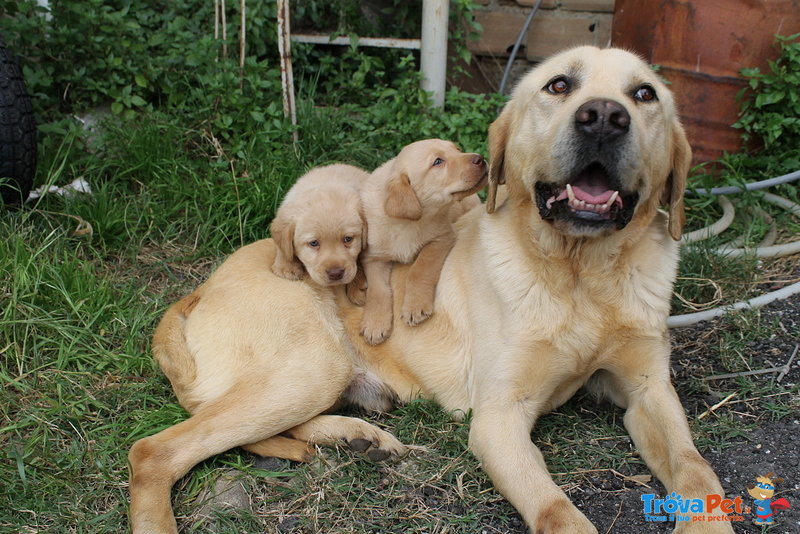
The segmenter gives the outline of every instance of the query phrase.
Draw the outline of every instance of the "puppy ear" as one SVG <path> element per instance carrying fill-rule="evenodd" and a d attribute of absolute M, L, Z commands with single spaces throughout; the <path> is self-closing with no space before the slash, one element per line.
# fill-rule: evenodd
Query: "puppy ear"
<path fill-rule="evenodd" d="M 686 187 L 688 173 L 691 165 L 692 153 L 684 130 L 681 125 L 676 123 L 673 129 L 672 138 L 672 168 L 661 197 L 661 204 L 669 207 L 669 219 L 668 228 L 670 236 L 676 241 L 680 239 L 685 221 L 684 198 L 684 192 Z"/>
<path fill-rule="evenodd" d="M 388 182 L 387 191 L 387 195 L 384 207 L 386 214 L 392 217 L 418 221 L 422 216 L 422 206 L 417 196 L 410 183 L 410 179 L 404 172 L 395 176 Z"/>
<path fill-rule="evenodd" d="M 279 214 L 272 222 L 270 226 L 270 233 L 277 247 L 277 253 L 275 263 L 288 264 L 294 262 L 294 246 L 293 242 L 295 230 L 295 223 L 291 220 Z"/>
<path fill-rule="evenodd" d="M 486 205 L 487 212 L 491 214 L 495 211 L 498 186 L 505 183 L 504 163 L 506 144 L 508 139 L 510 124 L 510 112 L 507 111 L 508 105 L 498 117 L 490 126 L 489 134 L 490 168 L 489 167 L 488 187 Z"/>

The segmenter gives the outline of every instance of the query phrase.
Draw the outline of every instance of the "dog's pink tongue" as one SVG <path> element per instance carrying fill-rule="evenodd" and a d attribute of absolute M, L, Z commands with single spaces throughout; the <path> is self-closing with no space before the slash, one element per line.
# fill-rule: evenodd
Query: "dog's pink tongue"
<path fill-rule="evenodd" d="M 589 186 L 585 189 L 578 186 L 572 186 L 573 193 L 578 200 L 582 200 L 588 204 L 605 204 L 610 199 L 614 192 L 611 190 L 603 190 L 606 188 Z"/>
<path fill-rule="evenodd" d="M 593 188 L 589 187 L 585 189 L 577 186 L 571 186 L 574 195 L 577 200 L 581 200 L 589 204 L 605 204 L 610 199 L 614 192 L 611 190 L 606 190 L 604 191 L 600 188 Z M 568 193 L 565 188 L 555 199 L 556 202 L 568 198 Z M 589 190 L 586 189 L 593 189 L 593 192 Z"/>
<path fill-rule="evenodd" d="M 604 213 L 611 206 L 607 204 L 613 200 L 613 204 L 621 208 L 623 203 L 617 192 L 609 189 L 601 185 L 589 185 L 585 184 L 581 186 L 573 185 L 569 185 L 556 196 L 550 198 L 547 203 L 548 208 L 555 202 L 570 198 L 570 188 L 572 192 L 572 200 L 569 200 L 569 205 L 575 209 L 581 209 L 587 206 L 600 206 L 604 207 Z"/>

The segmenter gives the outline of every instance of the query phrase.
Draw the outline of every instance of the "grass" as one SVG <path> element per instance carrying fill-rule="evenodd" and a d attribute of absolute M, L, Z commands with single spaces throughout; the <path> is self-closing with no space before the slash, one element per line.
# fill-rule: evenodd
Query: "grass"
<path fill-rule="evenodd" d="M 297 177 L 314 165 L 343 160 L 371 168 L 391 155 L 387 148 L 372 149 L 370 136 L 342 136 L 339 124 L 354 119 L 340 110 L 316 109 L 307 103 L 300 107 L 302 142 L 292 146 L 287 133 L 278 129 L 242 137 L 236 155 L 209 128 L 185 123 L 177 114 L 151 113 L 129 122 L 109 121 L 102 139 L 91 142 L 69 125 L 43 139 L 38 183 L 64 184 L 83 176 L 94 188 L 92 196 L 47 197 L 22 210 L 0 212 L 0 302 L 0 480 L 0 532 L 118 532 L 127 528 L 127 451 L 136 439 L 156 432 L 187 417 L 149 356 L 150 336 L 161 313 L 174 300 L 197 286 L 228 253 L 245 243 L 264 237 L 280 198 Z M 431 402 L 418 401 L 376 420 L 405 442 L 426 447 L 399 463 L 375 466 L 342 449 L 326 449 L 314 463 L 301 466 L 279 463 L 273 470 L 254 467 L 253 457 L 235 450 L 203 462 L 177 484 L 173 494 L 180 524 L 189 531 L 284 532 L 475 532 L 476 524 L 489 533 L 521 528 L 519 517 L 494 489 L 467 448 L 468 423 L 454 422 Z M 585 484 L 603 483 L 592 469 L 629 475 L 647 472 L 621 426 L 621 411 L 581 395 L 539 422 L 534 438 L 568 493 Z M 704 355 L 677 378 L 684 395 L 736 392 L 749 398 L 784 389 L 757 377 L 710 384 L 701 379 L 708 374 L 757 368 L 762 364 L 747 345 L 771 334 L 775 327 L 755 312 L 727 317 L 712 337 L 695 342 Z M 755 294 L 765 273 L 797 272 L 796 265 L 716 258 L 706 246 L 684 254 L 679 294 L 699 307 L 736 300 Z M 193 517 L 198 502 L 221 472 L 241 479 L 255 503 L 250 513 L 228 511 L 206 520 Z M 747 434 L 749 427 L 724 413 L 693 424 L 702 448 L 716 448 Z M 791 395 L 753 404 L 773 418 L 787 417 L 798 408 Z M 690 200 L 690 224 L 698 227 L 717 214 L 705 199 Z M 415 134 L 453 136 L 444 129 L 393 133 L 398 146 Z M 784 232 L 797 234 L 800 227 L 772 207 L 764 206 L 779 219 Z M 754 242 L 764 230 L 741 220 L 733 230 L 752 232 Z M 74 234 L 81 223 L 90 223 L 92 233 Z M 462 148 L 486 152 L 483 146 L 462 141 Z M 696 403 L 688 408 L 694 415 L 706 408 Z M 677 312 L 690 309 L 676 299 Z M 754 194 L 746 202 L 760 203 Z"/>

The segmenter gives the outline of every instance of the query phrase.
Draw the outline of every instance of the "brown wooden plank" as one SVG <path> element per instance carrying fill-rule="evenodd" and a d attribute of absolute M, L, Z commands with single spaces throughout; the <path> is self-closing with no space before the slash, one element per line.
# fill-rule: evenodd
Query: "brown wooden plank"
<path fill-rule="evenodd" d="M 571 14 L 567 17 L 564 13 L 550 12 L 542 12 L 534 20 L 528 32 L 526 47 L 526 56 L 528 60 L 536 61 L 569 47 L 587 44 L 598 46 L 608 46 L 611 37 L 612 15 L 600 13 Z"/>
<path fill-rule="evenodd" d="M 478 40 L 470 40 L 466 43 L 470 51 L 476 54 L 482 54 L 500 56 L 508 56 L 513 45 L 524 23 L 527 15 L 523 12 L 505 12 L 475 11 L 475 18 L 484 28 Z"/>

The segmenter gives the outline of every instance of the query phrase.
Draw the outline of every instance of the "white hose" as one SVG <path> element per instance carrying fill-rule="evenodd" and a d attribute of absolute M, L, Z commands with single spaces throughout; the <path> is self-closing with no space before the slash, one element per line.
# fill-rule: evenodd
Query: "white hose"
<path fill-rule="evenodd" d="M 800 293 L 800 281 L 796 283 L 768 293 L 759 296 L 749 300 L 694 313 L 670 316 L 667 321 L 667 326 L 670 328 L 680 327 L 692 325 L 702 321 L 712 319 L 721 316 L 730 311 L 753 308 L 758 308 L 777 300 L 784 299 L 794 295 Z"/>
<path fill-rule="evenodd" d="M 688 193 L 702 195 L 720 195 L 740 193 L 746 191 L 753 191 L 766 188 L 773 186 L 791 182 L 800 179 L 800 170 L 774 178 L 746 184 L 742 187 L 738 186 L 728 186 L 709 189 L 698 189 L 686 191 Z"/>
<path fill-rule="evenodd" d="M 735 215 L 735 210 L 732 204 L 725 195 L 719 195 L 718 201 L 723 210 L 723 214 L 720 219 L 708 226 L 685 234 L 681 238 L 681 244 L 687 244 L 706 239 L 718 235 L 730 226 L 734 219 Z"/>
<path fill-rule="evenodd" d="M 783 176 L 746 185 L 743 187 L 725 187 L 708 190 L 694 190 L 695 193 L 720 195 L 719 202 L 723 210 L 723 216 L 712 225 L 689 233 L 682 237 L 681 244 L 687 244 L 717 235 L 731 224 L 735 211 L 731 202 L 722 195 L 740 192 L 746 190 L 751 191 L 800 179 L 800 170 Z M 800 292 L 800 281 L 780 289 L 764 294 L 749 300 L 694 313 L 670 316 L 667 321 L 668 328 L 688 326 L 724 315 L 730 311 L 760 307 L 775 301 L 788 298 Z M 759 247 L 751 248 L 732 248 L 731 244 L 721 246 L 714 251 L 727 257 L 738 257 L 744 255 L 753 255 L 760 258 L 782 257 L 800 252 L 800 240 L 778 245 L 763 246 L 772 241 L 772 236 L 768 234 Z M 782 197 L 765 192 L 763 197 L 766 201 L 790 211 L 795 216 L 800 217 L 800 205 Z M 771 220 L 764 218 L 771 224 Z"/>
<path fill-rule="evenodd" d="M 754 256 L 760 258 L 766 258 L 783 257 L 800 252 L 800 240 L 783 244 L 750 248 L 734 248 L 729 244 L 713 249 L 722 256 L 733 258 L 744 256 Z M 732 203 L 723 195 L 719 195 L 719 202 L 723 210 L 723 216 L 716 222 L 708 226 L 684 235 L 681 240 L 682 244 L 692 243 L 718 234 L 729 226 L 734 218 L 735 212 Z M 800 218 L 800 205 L 782 197 L 765 192 L 762 197 L 768 202 L 783 208 Z"/>
<path fill-rule="evenodd" d="M 771 215 L 758 206 L 750 208 L 753 213 L 761 218 L 769 227 L 769 229 L 757 247 L 765 247 L 773 245 L 777 239 L 778 235 L 777 225 L 775 223 Z M 743 234 L 738 237 L 724 244 L 721 248 L 741 248 L 745 242 L 745 234 Z"/>

